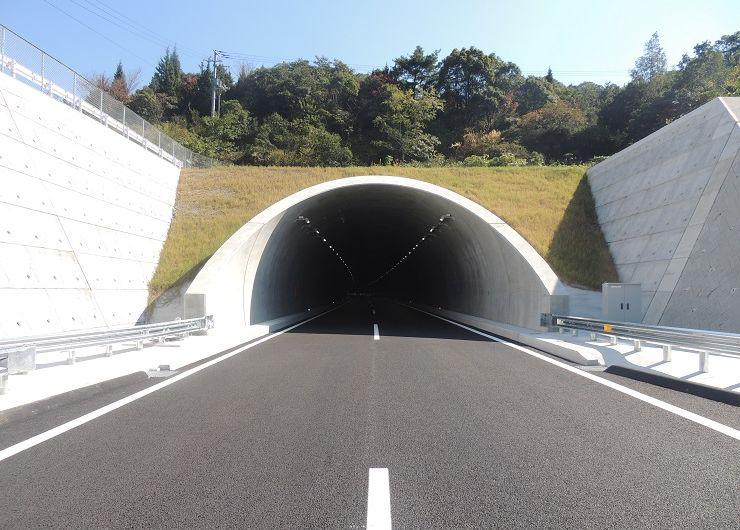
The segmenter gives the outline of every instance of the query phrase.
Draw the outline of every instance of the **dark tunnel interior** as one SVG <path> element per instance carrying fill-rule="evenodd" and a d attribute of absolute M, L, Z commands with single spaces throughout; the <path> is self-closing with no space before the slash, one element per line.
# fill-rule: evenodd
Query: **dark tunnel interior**
<path fill-rule="evenodd" d="M 286 211 L 269 237 L 256 273 L 251 304 L 250 323 L 257 323 L 327 305 L 341 300 L 353 293 L 373 294 L 474 313 L 479 312 L 492 293 L 491 266 L 495 266 L 496 243 L 486 222 L 451 200 L 422 190 L 394 185 L 368 184 L 342 187 L 312 197 L 295 205 Z"/>

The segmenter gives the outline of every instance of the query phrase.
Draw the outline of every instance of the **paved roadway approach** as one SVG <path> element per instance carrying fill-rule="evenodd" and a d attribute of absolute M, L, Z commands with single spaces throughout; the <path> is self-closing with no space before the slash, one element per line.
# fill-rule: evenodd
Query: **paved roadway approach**
<path fill-rule="evenodd" d="M 165 379 L 152 379 L 57 406 L 37 407 L 0 429 L 0 526 L 111 527 L 157 526 L 334 527 L 561 527 L 674 527 L 735 528 L 739 519 L 740 415 L 735 407 L 595 371 L 583 371 L 563 361 L 499 341 L 392 302 L 360 298 L 301 325 L 217 357 Z"/>

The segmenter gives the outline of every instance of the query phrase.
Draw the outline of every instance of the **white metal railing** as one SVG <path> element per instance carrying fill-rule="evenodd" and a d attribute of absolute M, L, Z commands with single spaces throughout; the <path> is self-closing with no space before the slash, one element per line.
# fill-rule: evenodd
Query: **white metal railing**
<path fill-rule="evenodd" d="M 185 336 L 189 334 L 213 328 L 213 316 L 203 317 L 115 329 L 74 332 L 13 338 L 0 340 L 0 366 L 4 367 L 7 374 L 26 372 L 36 368 L 36 353 L 67 352 L 67 362 L 74 363 L 76 351 L 85 348 L 105 346 L 105 355 L 112 355 L 114 345 L 128 343 L 133 344 L 141 351 L 146 341 L 161 341 L 168 337 Z"/>
<path fill-rule="evenodd" d="M 571 330 L 574 335 L 580 330 L 589 332 L 593 341 L 599 335 L 606 337 L 612 345 L 617 344 L 618 339 L 632 340 L 636 351 L 640 351 L 643 343 L 655 344 L 663 348 L 663 361 L 670 361 L 672 357 L 672 348 L 679 348 L 683 350 L 694 351 L 699 354 L 699 371 L 706 372 L 708 368 L 709 353 L 713 353 L 732 356 L 740 356 L 740 334 L 683 328 L 648 325 L 635 323 L 619 322 L 562 315 L 551 315 L 551 325 L 561 330 Z"/>
<path fill-rule="evenodd" d="M 21 37 L 0 23 L 0 71 L 39 89 L 44 93 L 92 118 L 178 167 L 207 167 L 217 164 L 215 160 L 196 153 L 181 145 L 106 92 L 64 64 Z"/>

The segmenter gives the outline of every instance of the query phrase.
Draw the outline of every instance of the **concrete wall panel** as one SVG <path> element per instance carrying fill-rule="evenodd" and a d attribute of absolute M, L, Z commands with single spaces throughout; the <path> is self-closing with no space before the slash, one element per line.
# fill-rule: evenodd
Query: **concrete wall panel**
<path fill-rule="evenodd" d="M 740 130 L 736 111 L 740 106 L 740 98 L 717 98 L 590 169 L 588 175 L 595 201 L 598 217 L 622 281 L 642 283 L 644 323 L 740 331 L 740 299 L 737 295 L 740 279 L 738 236 L 735 230 L 740 223 L 739 200 L 733 178 L 740 146 Z"/>
<path fill-rule="evenodd" d="M 170 224 L 179 176 L 179 169 L 78 111 L 4 74 L 0 76 L 0 197 L 0 337 L 45 333 L 135 323 L 146 307 L 148 282 L 153 274 Z"/>

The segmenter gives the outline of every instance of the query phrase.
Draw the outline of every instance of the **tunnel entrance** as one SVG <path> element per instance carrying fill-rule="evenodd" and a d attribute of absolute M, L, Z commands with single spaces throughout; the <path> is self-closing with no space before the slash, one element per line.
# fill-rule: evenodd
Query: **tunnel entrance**
<path fill-rule="evenodd" d="M 533 328 L 539 327 L 539 313 L 550 312 L 550 304 L 562 286 L 548 265 L 521 236 L 495 215 L 466 198 L 438 186 L 400 177 L 351 177 L 314 186 L 286 198 L 262 212 L 231 237 L 205 266 L 188 290 L 188 294 L 203 294 L 208 312 L 214 314 L 218 325 L 253 325 L 319 310 L 356 293 L 372 294 Z"/>

